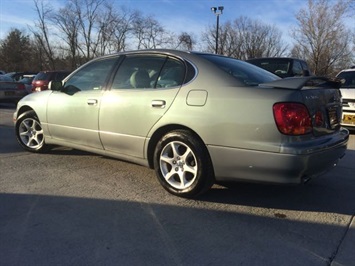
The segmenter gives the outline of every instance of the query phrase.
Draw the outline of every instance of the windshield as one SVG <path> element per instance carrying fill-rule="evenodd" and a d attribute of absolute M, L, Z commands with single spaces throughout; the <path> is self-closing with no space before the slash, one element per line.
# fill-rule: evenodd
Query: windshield
<path fill-rule="evenodd" d="M 344 88 L 355 88 L 355 71 L 349 71 L 345 72 L 342 72 L 336 76 L 342 80 L 342 84 L 341 87 Z"/>
<path fill-rule="evenodd" d="M 246 85 L 251 86 L 256 86 L 262 83 L 265 83 L 280 79 L 279 77 L 265 70 L 251 64 L 233 58 L 220 56 L 216 55 L 206 54 L 199 54 L 203 57 L 216 65 L 220 68 L 234 77 Z"/>

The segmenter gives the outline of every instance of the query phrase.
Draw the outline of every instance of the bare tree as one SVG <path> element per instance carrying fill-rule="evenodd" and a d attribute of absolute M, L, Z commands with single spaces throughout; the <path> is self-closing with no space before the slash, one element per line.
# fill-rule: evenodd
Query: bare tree
<path fill-rule="evenodd" d="M 284 44 L 281 39 L 282 35 L 280 31 L 274 26 L 268 25 L 261 22 L 257 20 L 253 20 L 246 17 L 240 17 L 233 22 L 233 27 L 236 31 L 237 38 L 243 40 L 241 45 L 243 50 L 244 54 L 240 59 L 245 59 L 261 57 L 269 57 L 282 56 L 287 49 L 287 45 Z"/>
<path fill-rule="evenodd" d="M 101 55 L 107 53 L 123 51 L 126 49 L 127 44 L 127 40 L 130 35 L 132 31 L 132 26 L 138 15 L 137 11 L 131 11 L 123 7 L 119 11 L 115 10 L 111 4 L 106 4 L 104 13 L 100 17 L 98 20 L 98 34 L 100 46 L 100 51 Z"/>
<path fill-rule="evenodd" d="M 160 23 L 151 16 L 145 17 L 138 13 L 133 23 L 133 28 L 132 32 L 133 36 L 137 43 L 137 49 L 146 49 L 165 48 L 173 46 L 173 34 L 168 33 Z"/>
<path fill-rule="evenodd" d="M 44 0 L 34 0 L 35 8 L 39 19 L 35 23 L 35 28 L 29 28 L 32 32 L 39 47 L 39 50 L 43 52 L 43 54 L 41 53 L 42 58 L 40 59 L 42 64 L 43 64 L 42 68 L 46 68 L 55 69 L 54 49 L 50 41 L 50 36 L 48 26 L 48 21 L 51 14 L 52 8 L 48 4 L 44 4 Z M 48 61 L 48 66 L 47 64 Z"/>
<path fill-rule="evenodd" d="M 351 33 L 344 25 L 343 20 L 347 14 L 349 1 L 339 0 L 333 4 L 327 0 L 308 0 L 308 7 L 300 10 L 296 16 L 298 23 L 298 27 L 294 29 L 292 33 L 295 41 L 295 45 L 291 55 L 304 58 L 309 64 L 313 72 L 317 75 L 333 75 L 338 68 L 342 68 L 350 63 L 351 55 Z"/>
<path fill-rule="evenodd" d="M 79 20 L 75 12 L 73 4 L 69 1 L 66 6 L 54 14 L 51 20 L 56 26 L 59 30 L 58 37 L 63 40 L 68 47 L 67 48 L 61 47 L 65 50 L 68 49 L 71 62 L 71 68 L 74 69 L 81 63 L 77 61 L 79 57 L 78 54 L 78 46 L 79 24 Z"/>
<path fill-rule="evenodd" d="M 73 5 L 75 14 L 78 18 L 79 28 L 80 35 L 84 44 L 84 47 L 78 46 L 84 56 L 88 60 L 92 59 L 97 54 L 97 50 L 99 43 L 99 39 L 97 35 L 94 31 L 95 29 L 95 24 L 100 14 L 100 8 L 106 0 L 69 0 Z"/>
<path fill-rule="evenodd" d="M 178 42 L 176 46 L 177 49 L 187 50 L 189 51 L 193 50 L 195 43 L 194 37 L 190 34 L 186 32 L 182 32 L 177 38 L 178 38 Z"/>
<path fill-rule="evenodd" d="M 282 56 L 286 51 L 288 46 L 283 43 L 281 38 L 282 36 L 281 32 L 274 26 L 267 25 L 255 20 L 245 17 L 240 17 L 232 22 L 228 21 L 220 26 L 219 30 L 218 45 L 219 49 L 218 53 L 223 55 L 232 56 L 244 60 L 249 58 L 271 56 Z M 211 52 L 213 51 L 216 38 L 216 27 L 212 27 L 203 34 L 203 36 L 207 44 L 207 50 Z"/>
<path fill-rule="evenodd" d="M 227 21 L 219 27 L 218 50 L 218 54 L 220 54 L 228 56 L 232 56 L 237 58 L 241 58 L 243 54 L 242 47 L 241 48 L 242 43 L 242 39 L 237 39 L 237 35 L 235 30 L 234 30 L 231 22 Z M 202 37 L 206 44 L 205 50 L 208 52 L 215 52 L 216 34 L 216 27 L 211 25 L 207 31 L 203 32 Z"/>

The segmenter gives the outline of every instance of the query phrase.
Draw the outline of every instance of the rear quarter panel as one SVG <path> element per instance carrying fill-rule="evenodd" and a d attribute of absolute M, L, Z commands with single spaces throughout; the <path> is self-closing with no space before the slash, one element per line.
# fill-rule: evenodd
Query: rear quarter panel
<path fill-rule="evenodd" d="M 188 85 L 181 88 L 179 92 L 178 96 L 171 107 L 165 115 L 155 126 L 152 131 L 153 132 L 159 127 L 170 124 L 176 124 L 177 120 L 183 126 L 190 128 L 200 136 L 206 145 L 211 145 L 275 152 L 280 152 L 280 144 L 282 137 L 275 125 L 272 106 L 275 102 L 284 101 L 303 101 L 298 91 L 276 89 L 257 87 L 237 87 L 234 79 L 224 72 L 214 73 L 217 75 L 208 75 L 209 71 L 204 72 L 200 72 L 196 80 Z M 194 90 L 207 91 L 207 99 L 203 106 L 198 106 L 188 105 L 187 102 L 189 92 Z"/>

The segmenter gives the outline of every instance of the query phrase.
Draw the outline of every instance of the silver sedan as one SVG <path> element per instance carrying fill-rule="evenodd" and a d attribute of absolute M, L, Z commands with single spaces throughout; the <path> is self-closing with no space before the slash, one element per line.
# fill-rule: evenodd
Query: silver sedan
<path fill-rule="evenodd" d="M 194 197 L 206 191 L 216 182 L 236 180 L 243 181 L 283 183 L 301 183 L 330 169 L 345 154 L 349 133 L 340 126 L 342 114 L 339 84 L 324 78 L 309 77 L 282 79 L 258 67 L 232 58 L 209 54 L 168 50 L 147 50 L 120 53 L 95 59 L 82 66 L 61 82 L 52 82 L 49 90 L 27 96 L 18 103 L 14 117 L 17 140 L 24 149 L 33 152 L 44 152 L 52 145 L 61 145 L 109 156 L 154 168 L 159 181 L 166 190 L 175 195 L 186 197 Z"/>

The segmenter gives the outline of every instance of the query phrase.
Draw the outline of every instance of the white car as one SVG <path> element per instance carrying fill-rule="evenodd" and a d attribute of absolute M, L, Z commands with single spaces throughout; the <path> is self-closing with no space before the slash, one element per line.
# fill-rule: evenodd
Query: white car
<path fill-rule="evenodd" d="M 352 69 L 346 69 L 337 74 L 337 77 L 341 79 L 342 81 L 342 85 L 340 89 L 341 91 L 343 102 L 342 107 L 343 105 L 343 110 L 342 125 L 350 128 L 355 129 L 355 68 L 350 68 Z"/>

